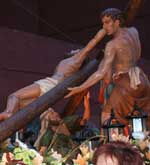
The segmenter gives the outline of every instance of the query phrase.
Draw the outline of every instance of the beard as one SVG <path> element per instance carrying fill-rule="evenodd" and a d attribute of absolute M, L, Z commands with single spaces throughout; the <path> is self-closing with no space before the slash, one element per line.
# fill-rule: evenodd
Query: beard
<path fill-rule="evenodd" d="M 60 125 L 60 120 L 49 120 L 49 126 L 56 126 Z"/>

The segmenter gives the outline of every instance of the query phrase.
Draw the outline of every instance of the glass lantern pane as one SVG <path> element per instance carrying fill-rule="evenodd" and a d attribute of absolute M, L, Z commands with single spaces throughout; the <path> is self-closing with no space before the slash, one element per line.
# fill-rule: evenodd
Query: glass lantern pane
<path fill-rule="evenodd" d="M 112 141 L 116 139 L 119 135 L 119 129 L 117 128 L 110 128 L 109 131 L 109 140 Z"/>
<path fill-rule="evenodd" d="M 143 123 L 143 127 L 142 131 L 146 131 L 146 120 L 145 119 L 141 120 L 143 121 L 142 125 Z"/>
<path fill-rule="evenodd" d="M 141 118 L 134 118 L 133 121 L 133 132 L 142 132 L 142 122 Z"/>

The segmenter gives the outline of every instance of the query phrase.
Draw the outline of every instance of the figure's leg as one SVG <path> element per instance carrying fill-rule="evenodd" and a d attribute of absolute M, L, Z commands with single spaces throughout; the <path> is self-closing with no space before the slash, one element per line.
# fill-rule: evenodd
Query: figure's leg
<path fill-rule="evenodd" d="M 100 125 L 101 127 L 100 126 L 101 130 L 101 135 L 104 135 L 104 128 L 103 130 L 102 126 L 106 120 L 108 120 L 110 116 L 112 107 L 110 106 L 112 105 L 107 104 L 107 110 L 106 112 L 106 109 L 105 109 L 103 108 L 100 115 L 101 115 L 100 118 Z M 106 108 L 106 106 L 104 107 Z"/>
<path fill-rule="evenodd" d="M 9 96 L 8 97 L 6 108 L 4 112 L 0 114 L 0 121 L 10 117 L 11 115 L 15 113 L 20 109 L 20 105 L 22 101 L 27 99 L 28 101 L 29 99 L 29 104 L 31 99 L 32 101 L 38 97 L 39 97 L 41 92 L 40 88 L 38 84 L 33 84 L 31 85 L 30 85 L 19 90 L 13 93 Z"/>

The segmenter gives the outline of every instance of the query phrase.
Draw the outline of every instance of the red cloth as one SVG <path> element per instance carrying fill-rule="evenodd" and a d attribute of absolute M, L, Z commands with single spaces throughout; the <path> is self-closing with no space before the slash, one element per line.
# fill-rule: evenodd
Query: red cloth
<path fill-rule="evenodd" d="M 127 124 L 124 128 L 124 134 L 126 137 L 129 136 L 129 128 Z"/>

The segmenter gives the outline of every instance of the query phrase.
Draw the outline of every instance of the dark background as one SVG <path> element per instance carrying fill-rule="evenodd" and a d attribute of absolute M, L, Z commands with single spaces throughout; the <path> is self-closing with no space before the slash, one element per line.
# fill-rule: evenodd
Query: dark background
<path fill-rule="evenodd" d="M 101 26 L 100 17 L 99 17 L 102 10 L 109 7 L 116 7 L 123 10 L 126 6 L 128 1 L 126 0 L 91 0 L 81 0 L 83 1 L 78 0 L 74 1 L 66 0 L 61 1 L 59 0 L 52 1 L 52 0 L 9 0 L 2 0 L 0 6 L 0 27 L 7 27 L 12 29 L 16 29 L 22 31 L 34 33 L 38 35 L 42 35 L 69 41 L 74 41 L 80 44 L 86 44 L 93 36 L 98 30 Z M 146 44 L 145 41 L 148 43 L 150 34 L 149 30 L 150 28 L 149 19 L 150 21 L 150 13 L 149 9 L 150 5 L 150 0 L 143 0 L 145 1 L 144 5 L 141 9 L 137 16 L 134 20 L 132 25 L 137 27 L 138 31 L 139 29 L 141 39 L 143 43 L 144 51 L 148 52 L 148 44 Z"/>
<path fill-rule="evenodd" d="M 32 83 L 32 82 L 36 80 L 52 74 L 57 63 L 63 58 L 65 53 L 71 50 L 84 46 L 96 33 L 101 27 L 100 17 L 99 17 L 102 10 L 109 7 L 114 7 L 122 9 L 126 7 L 128 0 L 77 0 L 73 1 L 69 0 L 27 0 L 2 0 L 0 3 L 0 58 L 0 82 L 1 86 L 0 91 L 0 110 L 3 111 L 5 107 L 7 96 L 14 91 Z M 142 58 L 139 65 L 149 74 L 150 72 L 149 65 L 150 57 L 149 59 L 150 45 L 149 47 L 150 39 L 150 23 L 149 25 L 150 17 L 150 0 L 145 0 L 144 6 L 141 9 L 137 16 L 134 20 L 132 25 L 136 27 L 139 31 L 142 45 Z M 92 92 L 91 102 L 93 114 L 92 118 L 97 120 L 96 116 L 99 108 L 99 104 L 97 101 L 98 89 L 98 85 L 92 88 Z M 54 106 L 61 111 L 58 107 L 61 103 Z M 103 44 L 96 47 L 101 49 Z"/>

